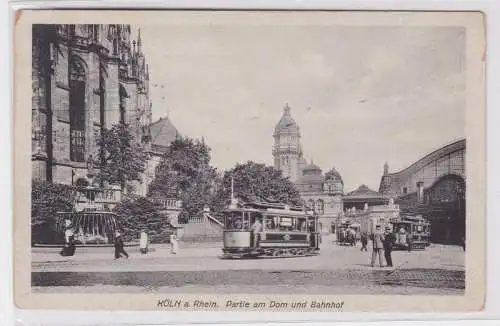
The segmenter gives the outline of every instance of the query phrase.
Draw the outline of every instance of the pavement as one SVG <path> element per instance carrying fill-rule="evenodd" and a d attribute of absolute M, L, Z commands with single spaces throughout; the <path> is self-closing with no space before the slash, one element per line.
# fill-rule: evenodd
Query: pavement
<path fill-rule="evenodd" d="M 366 294 L 463 294 L 465 286 L 465 255 L 462 249 L 456 246 L 432 245 L 424 251 L 393 251 L 394 268 L 370 267 L 371 252 L 361 252 L 359 247 L 340 246 L 326 238 L 323 242 L 319 255 L 308 257 L 231 260 L 221 259 L 221 243 L 181 244 L 177 254 L 172 254 L 166 245 L 153 246 L 155 251 L 141 255 L 136 247 L 127 248 L 131 258 L 114 260 L 114 248 L 78 248 L 74 257 L 60 257 L 58 248 L 32 248 L 32 290 L 39 292 L 141 292 L 145 291 L 192 292 L 263 293 L 320 293 L 324 294 L 339 293 Z"/>

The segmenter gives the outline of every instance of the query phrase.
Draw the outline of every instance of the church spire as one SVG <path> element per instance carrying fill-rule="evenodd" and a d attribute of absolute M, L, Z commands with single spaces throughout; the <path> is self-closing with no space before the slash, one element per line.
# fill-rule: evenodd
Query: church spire
<path fill-rule="evenodd" d="M 142 54 L 142 48 L 141 50 L 142 44 L 141 36 L 140 27 L 138 30 L 137 47 L 137 52 L 140 54 Z"/>

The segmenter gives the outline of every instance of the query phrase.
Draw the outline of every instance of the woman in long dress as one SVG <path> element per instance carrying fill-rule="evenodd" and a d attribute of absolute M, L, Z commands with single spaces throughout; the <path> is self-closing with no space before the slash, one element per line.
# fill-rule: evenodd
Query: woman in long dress
<path fill-rule="evenodd" d="M 176 254 L 178 250 L 178 243 L 177 238 L 175 234 L 171 234 L 173 235 L 170 235 L 170 240 L 171 252 L 172 254 Z"/>
<path fill-rule="evenodd" d="M 65 231 L 65 244 L 63 248 L 60 252 L 61 256 L 73 256 L 75 252 L 76 248 L 75 244 L 74 243 L 74 233 L 70 225 Z"/>
<path fill-rule="evenodd" d="M 146 254 L 149 250 L 148 249 L 148 236 L 146 232 L 144 231 L 141 232 L 140 241 L 140 251 L 142 254 Z"/>

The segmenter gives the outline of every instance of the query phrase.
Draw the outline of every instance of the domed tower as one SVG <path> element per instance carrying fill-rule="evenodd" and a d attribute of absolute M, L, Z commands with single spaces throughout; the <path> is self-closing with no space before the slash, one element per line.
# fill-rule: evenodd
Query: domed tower
<path fill-rule="evenodd" d="M 325 213 L 331 216 L 339 217 L 343 209 L 343 186 L 344 186 L 342 178 L 339 172 L 334 168 L 333 168 L 325 174 L 324 192 L 328 195 L 328 202 L 325 208 Z"/>
<path fill-rule="evenodd" d="M 300 131 L 298 126 L 290 114 L 290 107 L 286 103 L 282 117 L 276 126 L 273 134 L 274 140 L 273 155 L 275 168 L 281 170 L 284 176 L 289 178 L 293 182 L 297 181 L 301 174 L 300 166 L 302 161 L 302 150 L 300 142 Z"/>
<path fill-rule="evenodd" d="M 304 168 L 303 173 L 300 179 L 300 183 L 303 187 L 303 192 L 310 191 L 321 192 L 324 181 L 325 180 L 323 176 L 321 168 L 315 164 L 313 161 Z"/>
<path fill-rule="evenodd" d="M 334 168 L 333 168 L 325 174 L 325 177 L 324 190 L 327 194 L 335 196 L 336 195 L 342 195 L 343 193 L 343 181 L 341 176 L 339 172 Z"/>

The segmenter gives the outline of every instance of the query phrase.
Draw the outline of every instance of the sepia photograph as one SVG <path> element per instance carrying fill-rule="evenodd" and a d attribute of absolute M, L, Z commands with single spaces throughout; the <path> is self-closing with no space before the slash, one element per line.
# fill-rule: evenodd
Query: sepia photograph
<path fill-rule="evenodd" d="M 16 235 L 16 266 L 26 277 L 26 295 L 93 297 L 104 294 L 156 295 L 148 309 L 236 309 L 342 311 L 357 295 L 422 300 L 466 300 L 470 290 L 484 300 L 484 230 L 484 126 L 481 49 L 484 39 L 481 14 L 469 13 L 427 16 L 423 13 L 258 12 L 164 11 L 133 16 L 99 12 L 75 13 L 28 12 L 20 19 L 17 49 L 29 44 L 16 64 L 16 82 L 17 114 L 16 132 L 17 150 L 16 177 L 23 186 L 16 193 Z M 268 296 L 266 300 L 246 300 L 243 295 Z M 470 275 L 478 282 L 470 289 Z"/>

